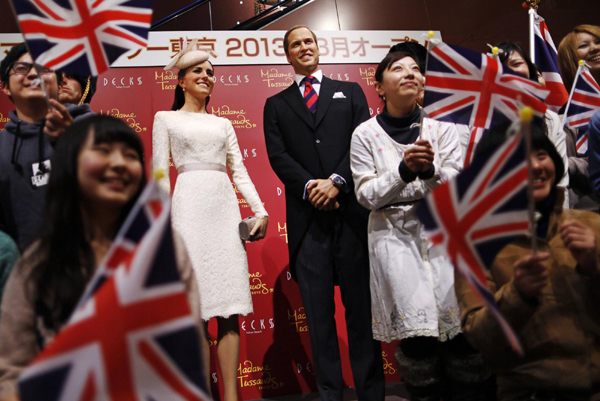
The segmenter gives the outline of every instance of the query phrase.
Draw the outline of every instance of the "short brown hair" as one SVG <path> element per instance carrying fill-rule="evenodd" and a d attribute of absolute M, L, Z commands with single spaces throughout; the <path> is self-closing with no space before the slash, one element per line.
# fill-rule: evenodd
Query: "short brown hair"
<path fill-rule="evenodd" d="M 298 25 L 291 27 L 285 34 L 283 40 L 283 45 L 285 53 L 285 54 L 289 56 L 289 35 L 295 30 L 301 28 L 306 28 L 310 32 L 314 39 L 315 43 L 318 47 L 317 37 L 316 35 L 311 29 L 304 25 Z"/>
<path fill-rule="evenodd" d="M 558 47 L 558 62 L 563 81 L 568 92 L 570 92 L 575 78 L 578 67 L 579 58 L 577 54 L 577 49 L 578 45 L 577 38 L 577 33 L 587 33 L 599 39 L 600 39 L 600 27 L 598 26 L 585 24 L 576 26 L 572 31 L 563 38 Z"/>

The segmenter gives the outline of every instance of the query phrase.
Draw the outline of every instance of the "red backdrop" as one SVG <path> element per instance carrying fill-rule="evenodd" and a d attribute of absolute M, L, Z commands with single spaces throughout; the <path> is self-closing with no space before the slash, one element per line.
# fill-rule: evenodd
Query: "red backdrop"
<path fill-rule="evenodd" d="M 209 112 L 230 119 L 235 127 L 245 164 L 270 216 L 270 222 L 267 237 L 258 243 L 247 243 L 249 263 L 249 279 L 254 305 L 254 314 L 240 318 L 241 332 L 241 348 L 238 374 L 241 397 L 245 400 L 317 391 L 313 369 L 309 333 L 298 287 L 291 277 L 288 266 L 287 237 L 283 186 L 270 167 L 264 143 L 262 120 L 263 107 L 266 99 L 287 87 L 294 80 L 291 66 L 257 66 L 215 66 L 217 81 L 208 108 Z M 91 104 L 93 111 L 122 118 L 142 137 L 146 152 L 146 166 L 150 172 L 151 162 L 151 137 L 153 117 L 157 111 L 169 110 L 172 103 L 176 79 L 172 73 L 156 67 L 112 69 L 98 78 L 98 89 Z M 383 107 L 372 86 L 375 65 L 344 64 L 323 66 L 324 74 L 332 79 L 359 82 L 367 97 L 373 116 Z M 352 388 L 353 382 L 348 356 L 343 305 L 337 292 L 336 297 L 338 332 L 345 384 Z M 383 344 L 384 368 L 387 382 L 399 380 L 394 355 L 395 344 Z M 211 384 L 215 399 L 220 399 L 220 375 L 216 362 L 216 343 L 211 345 Z M 6 96 L 0 96 L 0 128 L 6 123 L 12 105 Z M 240 195 L 239 200 L 242 217 L 247 217 L 252 212 Z M 212 321 L 208 328 L 212 338 L 216 338 L 216 324 Z M 172 184 L 176 179 L 176 170 L 171 168 Z"/>

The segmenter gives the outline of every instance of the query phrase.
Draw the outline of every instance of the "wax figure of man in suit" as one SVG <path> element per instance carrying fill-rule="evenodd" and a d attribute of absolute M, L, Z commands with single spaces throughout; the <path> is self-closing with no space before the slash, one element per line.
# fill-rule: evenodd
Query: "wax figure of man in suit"
<path fill-rule="evenodd" d="M 358 400 L 384 400 L 384 379 L 380 344 L 372 338 L 367 239 L 368 211 L 358 204 L 355 197 L 349 158 L 351 137 L 355 128 L 369 118 L 369 110 L 364 93 L 357 83 L 335 81 L 324 77 L 319 67 L 319 51 L 315 34 L 304 25 L 289 29 L 284 38 L 285 53 L 295 72 L 295 82 L 288 88 L 267 100 L 264 111 L 264 125 L 266 145 L 271 165 L 285 186 L 290 269 L 300 288 L 310 333 L 314 365 L 319 392 L 323 400 L 342 400 L 343 380 L 335 321 L 334 286 L 339 284 L 346 313 L 349 352 Z"/>

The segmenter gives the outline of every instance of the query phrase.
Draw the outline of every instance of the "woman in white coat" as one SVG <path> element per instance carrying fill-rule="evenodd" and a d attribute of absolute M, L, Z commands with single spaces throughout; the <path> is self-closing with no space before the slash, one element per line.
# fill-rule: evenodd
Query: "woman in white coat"
<path fill-rule="evenodd" d="M 461 399 L 458 394 L 470 388 L 472 394 L 483 393 L 480 389 L 468 384 L 479 384 L 489 377 L 481 365 L 479 354 L 472 349 L 460 333 L 459 313 L 453 287 L 454 271 L 450 261 L 437 250 L 432 249 L 421 224 L 414 213 L 422 198 L 434 187 L 458 174 L 461 164 L 461 151 L 455 125 L 424 118 L 421 124 L 421 108 L 415 103 L 425 81 L 413 53 L 392 52 L 385 57 L 376 69 L 375 88 L 385 103 L 384 112 L 357 127 L 353 135 L 351 147 L 351 164 L 357 199 L 365 207 L 371 210 L 368 229 L 371 266 L 371 291 L 374 338 L 387 342 L 402 340 L 396 356 L 399 363 L 399 373 L 405 382 L 413 400 Z"/>

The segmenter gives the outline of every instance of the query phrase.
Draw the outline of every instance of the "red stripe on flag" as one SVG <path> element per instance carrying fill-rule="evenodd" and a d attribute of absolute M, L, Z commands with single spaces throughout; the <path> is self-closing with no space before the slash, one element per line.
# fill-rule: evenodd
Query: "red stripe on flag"
<path fill-rule="evenodd" d="M 64 19 L 57 14 L 53 12 L 51 8 L 47 7 L 42 1 L 37 0 L 33 0 L 36 6 L 52 17 L 54 19 L 60 21 L 64 21 Z"/>
<path fill-rule="evenodd" d="M 585 145 L 588 139 L 588 134 L 586 133 L 577 141 L 576 150 L 579 151 L 581 147 Z"/>
<path fill-rule="evenodd" d="M 496 172 L 500 167 L 508 156 L 517 145 L 518 147 L 518 141 L 513 141 L 505 150 L 503 154 L 499 157 L 495 164 L 486 177 L 480 185 L 477 190 L 473 197 L 474 200 L 478 198 L 487 186 L 488 182 L 494 177 Z"/>
<path fill-rule="evenodd" d="M 133 36 L 127 34 L 111 27 L 109 27 L 104 30 L 104 32 L 112 35 L 117 36 L 135 43 L 139 45 L 140 46 L 145 46 L 146 44 L 145 42 L 138 39 Z"/>
<path fill-rule="evenodd" d="M 52 68 L 57 65 L 66 60 L 74 56 L 78 53 L 84 50 L 84 48 L 85 48 L 83 44 L 79 44 L 68 51 L 61 56 L 50 61 L 44 65 L 48 68 Z"/>
<path fill-rule="evenodd" d="M 434 118 L 439 115 L 444 113 L 449 110 L 456 108 L 462 107 L 462 106 L 475 101 L 477 97 L 473 96 L 469 96 L 455 103 L 449 105 L 433 112 L 429 113 L 429 118 Z"/>
<path fill-rule="evenodd" d="M 591 117 L 587 117 L 579 120 L 574 121 L 570 121 L 569 124 L 570 126 L 575 127 L 575 128 L 579 126 L 588 124 L 591 119 Z"/>
<path fill-rule="evenodd" d="M 455 61 L 455 60 L 445 53 L 441 51 L 439 51 L 439 48 L 435 48 L 432 52 L 434 52 L 437 56 L 445 61 L 449 64 L 461 74 L 466 75 L 472 75 L 471 73 L 464 68 L 463 68 L 461 64 Z"/>
<path fill-rule="evenodd" d="M 521 231 L 529 229 L 529 223 L 525 222 L 519 222 L 517 223 L 510 223 L 502 225 L 499 225 L 475 231 L 472 233 L 471 238 L 473 241 L 493 235 L 505 233 L 509 233 L 515 231 Z"/>
<path fill-rule="evenodd" d="M 96 400 L 97 397 L 97 393 L 95 380 L 94 376 L 92 372 L 90 372 L 87 377 L 84 389 L 81 396 L 80 401 L 92 401 Z"/>

